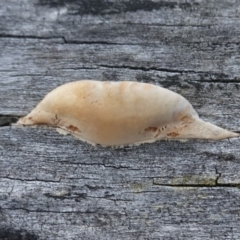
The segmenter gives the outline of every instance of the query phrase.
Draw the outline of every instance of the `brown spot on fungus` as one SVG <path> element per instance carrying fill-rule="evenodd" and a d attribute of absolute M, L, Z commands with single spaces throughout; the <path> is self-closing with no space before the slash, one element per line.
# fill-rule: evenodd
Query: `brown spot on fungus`
<path fill-rule="evenodd" d="M 62 120 L 59 119 L 57 114 L 56 113 L 54 118 L 52 118 L 52 125 L 57 126 L 61 125 L 60 124 L 60 121 Z"/>
<path fill-rule="evenodd" d="M 66 128 L 69 130 L 73 132 L 81 132 L 78 128 L 72 125 L 70 125 Z"/>
<path fill-rule="evenodd" d="M 145 129 L 145 132 L 154 132 L 158 131 L 158 128 L 156 127 L 149 127 Z"/>
<path fill-rule="evenodd" d="M 171 132 L 172 133 L 168 133 L 167 136 L 171 137 L 175 137 L 179 136 L 179 133 Z"/>
<path fill-rule="evenodd" d="M 159 129 L 158 128 L 157 134 L 155 136 L 156 139 L 161 133 L 161 130 Z"/>
<path fill-rule="evenodd" d="M 188 116 L 185 116 L 181 118 L 181 121 L 186 124 L 189 124 L 194 122 L 194 119 L 193 118 Z"/>

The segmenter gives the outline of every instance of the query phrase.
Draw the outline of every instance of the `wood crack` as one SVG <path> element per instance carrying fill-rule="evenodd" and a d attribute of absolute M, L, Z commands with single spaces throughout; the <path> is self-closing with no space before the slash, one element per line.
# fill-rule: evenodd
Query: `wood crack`
<path fill-rule="evenodd" d="M 197 184 L 183 184 L 185 185 L 179 184 L 153 184 L 156 185 L 166 187 L 172 187 L 187 188 L 191 187 L 192 188 L 217 188 L 221 187 L 232 188 L 240 188 L 240 184 L 219 184 L 213 185 Z"/>
<path fill-rule="evenodd" d="M 203 74 L 216 75 L 213 73 L 206 72 L 202 71 L 186 70 L 173 69 L 167 68 L 148 67 L 140 67 L 121 65 L 106 65 L 100 64 L 99 67 L 109 68 L 112 69 L 123 69 L 136 70 L 140 70 L 145 72 L 152 71 L 156 71 L 174 73 L 178 73 L 182 74 L 186 73 L 195 74 Z M 232 80 L 227 79 L 227 81 L 225 81 L 217 79 L 205 80 L 205 82 L 222 82 L 220 83 L 233 82 L 240 83 L 240 79 L 238 79 L 234 78 L 236 79 L 230 79 Z M 204 80 L 201 80 L 201 82 L 204 82 Z M 216 74 L 217 76 L 217 73 Z"/>
<path fill-rule="evenodd" d="M 221 177 L 221 173 L 217 173 L 216 179 L 215 180 L 215 184 L 197 184 L 199 183 L 184 184 L 178 183 L 180 184 L 168 184 L 162 183 L 164 184 L 158 183 L 153 180 L 152 183 L 153 186 L 169 187 L 190 188 L 188 187 L 199 188 L 217 188 L 221 187 L 234 188 L 240 188 L 240 183 L 218 183 L 219 178 Z M 1 177 L 1 179 L 6 179 L 15 181 L 30 182 L 41 182 L 54 183 L 61 182 L 61 177 L 60 179 L 53 181 L 55 180 L 36 179 L 25 179 L 6 177 Z M 79 178 L 70 178 L 72 180 L 77 179 Z M 155 192 L 155 190 L 151 191 L 151 190 L 147 192 L 151 192 Z M 146 192 L 147 191 L 139 191 L 142 193 Z M 158 193 L 160 191 L 159 189 Z M 47 196 L 50 197 L 50 196 L 51 195 Z"/>
<path fill-rule="evenodd" d="M 53 183 L 57 183 L 61 182 L 61 178 L 57 179 L 58 180 L 54 180 L 38 179 L 27 179 L 15 178 L 4 176 L 6 177 L 1 177 L 1 179 L 5 179 L 14 181 L 29 182 L 42 182 Z"/>
<path fill-rule="evenodd" d="M 61 37 L 57 36 L 45 36 L 29 35 L 20 35 L 4 34 L 0 34 L 0 38 L 15 38 L 19 39 L 17 38 L 26 39 L 37 39 L 41 40 L 56 39 L 60 39 L 64 40 L 64 38 L 60 36 Z"/>
<path fill-rule="evenodd" d="M 2 127 L 11 126 L 12 124 L 17 122 L 21 116 L 17 115 L 6 115 L 0 114 L 0 127 Z"/>
<path fill-rule="evenodd" d="M 221 178 L 221 173 L 219 173 L 217 167 L 215 167 L 216 175 L 217 175 L 215 180 L 215 184 L 216 186 L 221 185 L 218 183 L 220 176 Z"/>

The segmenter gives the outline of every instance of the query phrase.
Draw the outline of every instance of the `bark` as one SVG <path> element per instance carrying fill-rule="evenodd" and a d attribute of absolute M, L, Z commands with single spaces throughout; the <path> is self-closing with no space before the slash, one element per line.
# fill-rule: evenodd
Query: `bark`
<path fill-rule="evenodd" d="M 202 118 L 220 126 L 235 131 L 239 131 L 240 121 L 239 109 L 240 90 L 240 11 L 238 2 L 230 0 L 222 1 L 149 1 L 63 0 L 12 0 L 8 1 L 0 0 L 0 177 L 0 239 L 162 239 L 240 239 L 240 207 L 240 139 L 216 141 L 193 140 L 185 142 L 165 141 L 120 149 L 93 147 L 70 136 L 59 135 L 53 128 L 42 127 L 36 128 L 11 126 L 21 116 L 26 114 L 52 89 L 66 82 L 83 79 L 110 80 L 114 81 L 131 80 L 156 84 L 170 89 L 182 95 L 189 100 Z"/>

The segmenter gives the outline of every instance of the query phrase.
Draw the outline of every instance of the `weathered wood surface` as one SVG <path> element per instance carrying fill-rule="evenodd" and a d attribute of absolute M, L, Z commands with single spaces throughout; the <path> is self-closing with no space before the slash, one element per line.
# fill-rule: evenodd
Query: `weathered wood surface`
<path fill-rule="evenodd" d="M 59 135 L 53 128 L 24 128 L 8 125 L 20 116 L 29 112 L 48 91 L 65 82 L 82 79 L 119 80 L 127 79 L 158 84 L 180 93 L 190 101 L 203 119 L 236 131 L 240 131 L 240 5 L 238 1 L 231 0 L 221 1 L 150 1 L 58 0 L 54 1 L 44 0 L 0 0 L 0 195 L 0 239 L 240 239 L 240 139 L 217 141 L 162 142 L 115 150 L 110 148 L 94 147 L 68 136 Z"/>

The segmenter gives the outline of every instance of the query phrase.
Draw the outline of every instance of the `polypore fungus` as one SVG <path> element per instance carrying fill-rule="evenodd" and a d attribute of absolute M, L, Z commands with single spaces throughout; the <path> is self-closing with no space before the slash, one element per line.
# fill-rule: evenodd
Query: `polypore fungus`
<path fill-rule="evenodd" d="M 119 82 L 106 82 L 87 80 L 81 80 L 83 81 L 71 82 L 58 87 L 46 95 L 44 99 L 26 116 L 19 120 L 17 124 L 26 125 L 48 124 L 60 128 L 72 134 L 78 138 L 94 145 L 99 144 L 106 146 L 117 146 L 139 144 L 149 142 L 153 142 L 163 139 L 211 139 L 215 140 L 235 137 L 239 137 L 238 133 L 228 131 L 200 119 L 197 113 L 186 99 L 180 95 L 164 88 L 150 84 L 127 81 Z"/>

